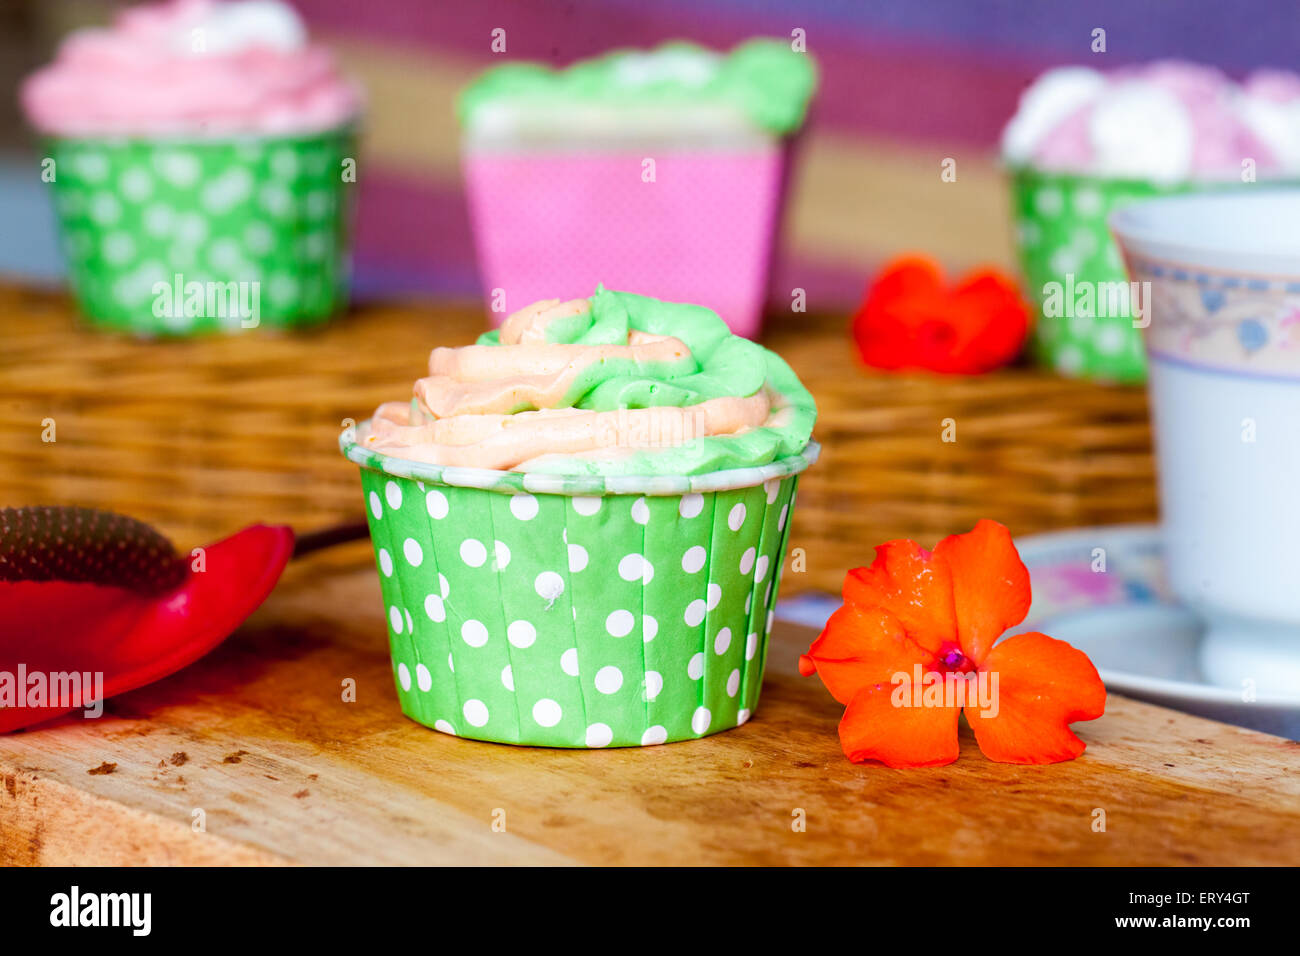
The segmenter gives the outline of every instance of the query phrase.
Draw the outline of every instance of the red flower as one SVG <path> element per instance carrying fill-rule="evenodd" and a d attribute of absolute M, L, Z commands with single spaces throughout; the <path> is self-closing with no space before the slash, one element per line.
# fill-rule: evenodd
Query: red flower
<path fill-rule="evenodd" d="M 0 686 L 0 733 L 38 723 L 81 707 L 94 690 L 104 699 L 161 679 L 200 658 L 225 639 L 270 593 L 295 547 L 290 528 L 256 525 L 209 546 L 190 558 L 178 557 L 167 540 L 143 523 L 117 515 L 73 508 L 0 509 L 0 681 L 8 677 L 9 687 Z M 102 688 L 80 687 L 80 700 L 72 700 L 68 685 L 56 686 L 55 674 L 102 674 Z M 16 685 L 20 672 L 44 683 L 39 696 L 30 684 Z"/>
<path fill-rule="evenodd" d="M 1105 688 L 1088 657 L 1066 643 L 1036 632 L 1016 635 L 994 646 L 1005 630 L 1023 621 L 1030 605 L 1030 579 L 1005 526 L 982 519 L 970 533 L 948 536 L 930 553 L 909 540 L 893 540 L 878 547 L 872 566 L 850 570 L 844 583 L 844 601 L 799 664 L 804 677 L 816 672 L 834 697 L 848 706 L 838 728 L 844 753 L 852 761 L 876 760 L 895 768 L 948 764 L 958 757 L 958 715 L 963 710 L 981 749 L 991 760 L 1013 763 L 1050 763 L 1077 757 L 1086 747 L 1069 729 L 1070 722 L 1100 718 L 1105 706 Z"/>
<path fill-rule="evenodd" d="M 1029 315 L 1014 280 L 991 268 L 970 273 L 953 288 L 945 287 L 940 267 L 928 258 L 908 255 L 890 262 L 879 274 L 853 320 L 853 333 L 863 360 L 870 366 L 885 369 L 921 368 L 946 373 L 975 374 L 990 371 L 1013 361 L 1022 349 L 1028 328 Z"/>

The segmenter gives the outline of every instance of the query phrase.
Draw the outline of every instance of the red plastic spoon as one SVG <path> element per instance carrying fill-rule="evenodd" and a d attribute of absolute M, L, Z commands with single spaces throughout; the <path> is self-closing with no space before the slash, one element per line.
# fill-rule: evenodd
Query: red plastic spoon
<path fill-rule="evenodd" d="M 290 527 L 254 525 L 183 558 L 154 528 L 128 517 L 88 508 L 0 508 L 0 734 L 35 724 L 156 681 L 188 665 L 212 650 L 266 599 L 292 556 L 364 535 L 364 525 L 341 526 L 297 539 Z M 102 685 L 96 687 L 94 675 L 102 675 Z"/>

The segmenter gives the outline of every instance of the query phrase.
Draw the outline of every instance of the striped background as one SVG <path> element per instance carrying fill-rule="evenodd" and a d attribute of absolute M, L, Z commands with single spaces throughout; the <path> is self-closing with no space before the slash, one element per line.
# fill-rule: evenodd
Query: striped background
<path fill-rule="evenodd" d="M 783 299 L 794 285 L 808 289 L 811 309 L 855 303 L 873 266 L 898 251 L 925 249 L 958 270 L 983 262 L 1011 266 L 1008 199 L 995 159 L 997 136 L 1027 81 L 1047 66 L 1070 62 L 1109 67 L 1168 55 L 1215 63 L 1236 76 L 1261 65 L 1293 65 L 1300 46 L 1300 6 L 1293 0 L 1092 0 L 1086 4 L 1053 0 L 424 0 L 293 0 L 318 38 L 330 44 L 369 90 L 371 105 L 361 169 L 357 277 L 361 293 L 473 296 L 478 286 L 458 167 L 453 95 L 476 71 L 503 58 L 488 49 L 493 28 L 506 29 L 509 58 L 538 59 L 559 65 L 621 45 L 648 45 L 682 36 L 719 48 L 756 34 L 786 37 L 800 26 L 822 69 L 822 85 L 802 145 L 771 291 Z M 939 164 L 949 156 L 957 162 L 957 182 L 942 183 Z M 1089 52 L 1094 28 L 1106 30 L 1107 53 Z"/>

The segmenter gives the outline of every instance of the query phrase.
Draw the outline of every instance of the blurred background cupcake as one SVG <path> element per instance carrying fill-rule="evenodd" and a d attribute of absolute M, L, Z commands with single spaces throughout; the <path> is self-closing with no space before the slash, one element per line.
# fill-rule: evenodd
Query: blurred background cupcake
<path fill-rule="evenodd" d="M 1010 168 L 1018 250 L 1029 297 L 1041 305 L 1033 346 L 1038 359 L 1065 374 L 1113 381 L 1140 382 L 1146 373 L 1141 341 L 1130 301 L 1119 285 L 1128 283 L 1123 264 L 1105 222 L 1111 210 L 1129 201 L 1167 193 L 1249 186 L 1256 182 L 1295 180 L 1300 173 L 1300 77 L 1280 71 L 1258 71 L 1238 85 L 1215 69 L 1186 62 L 1165 61 L 1103 73 L 1082 66 L 1047 70 L 1025 91 L 1002 139 L 1002 155 Z"/>
<path fill-rule="evenodd" d="M 757 335 L 783 196 L 788 142 L 800 127 L 817 80 L 814 62 L 789 41 L 759 40 L 744 42 L 725 55 L 688 43 L 669 43 L 651 51 L 622 50 L 555 70 L 532 63 L 508 63 L 484 72 L 462 92 L 459 102 L 466 190 L 485 295 L 496 321 L 527 303 L 551 295 L 567 297 L 585 293 L 598 281 L 671 300 L 698 302 L 718 312 L 735 333 Z"/>
<path fill-rule="evenodd" d="M 179 0 L 121 11 L 111 28 L 75 30 L 61 45 L 53 62 L 27 78 L 20 91 L 25 117 L 45 139 L 41 176 L 53 188 L 69 282 L 84 314 L 96 325 L 143 335 L 299 325 L 324 319 L 347 305 L 349 194 L 355 175 L 355 127 L 361 103 L 357 88 L 341 76 L 328 52 L 309 44 L 302 22 L 291 8 L 274 0 Z"/>

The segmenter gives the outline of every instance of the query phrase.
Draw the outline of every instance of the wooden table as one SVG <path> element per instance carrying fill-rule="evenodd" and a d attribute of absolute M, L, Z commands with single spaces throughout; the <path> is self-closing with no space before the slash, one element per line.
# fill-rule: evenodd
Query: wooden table
<path fill-rule="evenodd" d="M 811 635 L 796 627 L 777 626 L 761 706 L 748 725 L 693 742 L 638 749 L 577 751 L 518 748 L 457 739 L 402 718 L 396 700 L 375 571 L 364 543 L 292 566 L 282 586 L 244 628 L 208 658 L 159 684 L 116 698 L 100 720 L 69 719 L 0 740 L 0 862 L 30 864 L 196 863 L 753 864 L 1294 864 L 1300 857 L 1300 745 L 1116 697 L 1100 721 L 1075 726 L 1089 748 L 1078 761 L 1042 768 L 989 763 L 965 730 L 961 759 L 950 767 L 908 771 L 849 764 L 840 753 L 835 731 L 840 709 L 816 680 L 797 677 L 794 661 Z M 358 684 L 355 703 L 343 703 L 339 687 L 350 676 Z M 1106 832 L 1092 829 L 1097 809 L 1106 811 Z M 193 830 L 200 809 L 205 832 Z"/>

